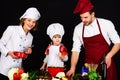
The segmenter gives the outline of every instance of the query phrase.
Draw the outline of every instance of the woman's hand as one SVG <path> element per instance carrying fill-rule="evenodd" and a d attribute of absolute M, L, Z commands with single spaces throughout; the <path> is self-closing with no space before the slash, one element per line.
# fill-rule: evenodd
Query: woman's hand
<path fill-rule="evenodd" d="M 33 48 L 29 47 L 25 49 L 25 53 L 27 54 L 31 54 L 32 53 L 32 49 Z"/>
<path fill-rule="evenodd" d="M 13 51 L 9 51 L 8 54 L 9 55 L 14 59 L 18 59 L 20 57 L 15 56 Z"/>

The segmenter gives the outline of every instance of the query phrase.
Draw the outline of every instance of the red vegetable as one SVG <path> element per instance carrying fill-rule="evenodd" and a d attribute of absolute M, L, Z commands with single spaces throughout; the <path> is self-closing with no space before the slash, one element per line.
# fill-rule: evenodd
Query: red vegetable
<path fill-rule="evenodd" d="M 13 80 L 20 80 L 21 79 L 21 75 L 17 73 L 14 73 L 13 76 Z"/>
<path fill-rule="evenodd" d="M 19 68 L 18 70 L 18 74 L 21 75 L 23 72 L 24 74 L 24 69 L 23 68 Z"/>
<path fill-rule="evenodd" d="M 19 57 L 24 59 L 27 58 L 27 54 L 26 54 L 22 52 L 14 52 L 15 56 Z"/>

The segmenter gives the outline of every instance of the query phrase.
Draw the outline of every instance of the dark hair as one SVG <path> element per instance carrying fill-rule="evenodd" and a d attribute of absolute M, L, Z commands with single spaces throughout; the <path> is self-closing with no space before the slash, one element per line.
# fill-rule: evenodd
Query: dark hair
<path fill-rule="evenodd" d="M 19 24 L 22 26 L 24 26 L 24 22 L 26 18 L 23 18 L 21 19 Z M 35 27 L 31 30 L 36 31 L 38 27 L 37 28 L 38 24 L 38 21 L 36 21 Z"/>
<path fill-rule="evenodd" d="M 93 8 L 88 12 L 91 14 L 96 11 L 95 10 L 94 8 Z"/>

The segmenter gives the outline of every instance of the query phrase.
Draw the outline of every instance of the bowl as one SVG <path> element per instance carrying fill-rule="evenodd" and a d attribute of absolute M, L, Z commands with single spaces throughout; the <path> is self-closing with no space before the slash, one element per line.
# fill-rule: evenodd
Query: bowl
<path fill-rule="evenodd" d="M 27 54 L 23 53 L 24 52 L 19 52 L 15 51 L 14 54 L 16 56 L 20 58 L 24 58 L 23 59 L 27 58 Z"/>
<path fill-rule="evenodd" d="M 47 69 L 51 76 L 53 77 L 57 76 L 55 75 L 60 72 L 64 72 L 66 69 L 63 67 L 48 67 Z"/>

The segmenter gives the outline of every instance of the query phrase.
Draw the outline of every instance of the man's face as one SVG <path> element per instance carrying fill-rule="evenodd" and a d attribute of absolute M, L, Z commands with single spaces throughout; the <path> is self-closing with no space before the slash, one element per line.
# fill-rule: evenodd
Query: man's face
<path fill-rule="evenodd" d="M 90 14 L 89 12 L 85 12 L 87 13 L 80 14 L 80 17 L 84 25 L 87 26 L 92 23 L 92 22 L 94 18 L 94 12 Z"/>

